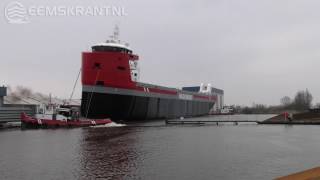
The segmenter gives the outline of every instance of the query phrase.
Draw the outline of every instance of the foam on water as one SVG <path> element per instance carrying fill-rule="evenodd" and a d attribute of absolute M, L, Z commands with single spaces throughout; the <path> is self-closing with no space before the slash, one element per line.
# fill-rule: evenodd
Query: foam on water
<path fill-rule="evenodd" d="M 102 125 L 91 126 L 89 127 L 96 128 L 111 127 L 122 127 L 127 125 L 123 124 L 120 124 L 113 122 L 110 123 Z"/>

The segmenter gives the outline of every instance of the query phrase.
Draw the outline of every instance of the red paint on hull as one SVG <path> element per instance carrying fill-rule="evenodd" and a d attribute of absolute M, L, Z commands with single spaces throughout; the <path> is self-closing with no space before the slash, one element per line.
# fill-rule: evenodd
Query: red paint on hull
<path fill-rule="evenodd" d="M 148 88 L 149 90 L 149 92 L 157 93 L 162 94 L 173 95 L 177 95 L 177 92 L 175 91 L 164 90 L 152 88 Z"/>

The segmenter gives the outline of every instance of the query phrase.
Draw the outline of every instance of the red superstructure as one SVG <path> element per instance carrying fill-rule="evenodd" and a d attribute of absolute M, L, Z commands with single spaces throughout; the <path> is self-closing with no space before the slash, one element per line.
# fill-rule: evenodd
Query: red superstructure
<path fill-rule="evenodd" d="M 84 52 L 82 55 L 82 68 L 83 66 L 82 75 L 82 81 L 83 85 L 99 85 L 98 82 L 102 83 L 101 85 L 113 87 L 126 88 L 135 88 L 135 83 L 131 79 L 130 69 L 129 64 L 129 60 L 138 60 L 138 56 L 129 54 L 114 52 Z M 108 59 L 107 61 L 104 59 Z"/>

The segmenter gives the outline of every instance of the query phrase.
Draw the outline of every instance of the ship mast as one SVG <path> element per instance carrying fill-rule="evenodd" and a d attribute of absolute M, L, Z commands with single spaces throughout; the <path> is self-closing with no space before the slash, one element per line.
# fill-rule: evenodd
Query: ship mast
<path fill-rule="evenodd" d="M 110 36 L 111 42 L 116 43 L 120 43 L 119 37 L 120 31 L 118 25 L 115 25 L 115 26 L 114 30 L 113 35 Z"/>
<path fill-rule="evenodd" d="M 110 39 L 106 40 L 106 43 L 112 43 L 121 44 L 125 46 L 127 48 L 129 48 L 129 43 L 123 42 L 121 42 L 120 38 L 119 40 L 120 33 L 120 29 L 118 25 L 115 25 L 113 33 L 114 34 L 109 36 Z"/>

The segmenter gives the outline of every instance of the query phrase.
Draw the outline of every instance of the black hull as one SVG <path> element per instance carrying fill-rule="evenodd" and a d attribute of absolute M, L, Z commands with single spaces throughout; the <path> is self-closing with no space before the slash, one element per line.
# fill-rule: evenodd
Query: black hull
<path fill-rule="evenodd" d="M 161 119 L 169 119 L 183 117 L 190 117 L 207 115 L 214 104 L 213 102 L 204 102 L 192 100 L 172 99 L 163 98 L 157 97 L 148 97 L 128 95 L 111 94 L 99 93 L 93 93 L 83 92 L 82 95 L 81 112 L 82 116 L 89 118 L 110 118 L 115 121 L 120 120 L 138 120 Z"/>

